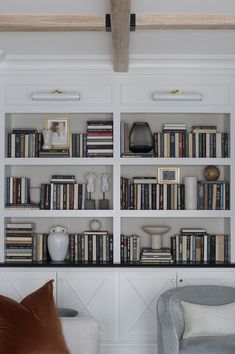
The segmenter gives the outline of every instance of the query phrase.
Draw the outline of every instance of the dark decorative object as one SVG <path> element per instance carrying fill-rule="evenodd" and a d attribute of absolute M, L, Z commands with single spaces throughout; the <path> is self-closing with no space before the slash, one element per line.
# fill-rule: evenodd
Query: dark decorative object
<path fill-rule="evenodd" d="M 151 151 L 153 147 L 153 135 L 150 128 L 148 123 L 146 122 L 135 122 L 132 126 L 129 136 L 129 148 L 131 152 L 138 153 L 147 153 Z"/>
<path fill-rule="evenodd" d="M 218 168 L 219 167 L 217 167 L 213 165 L 211 165 L 207 166 L 204 170 L 204 176 L 207 181 L 215 181 L 219 178 L 220 174 L 220 172 Z"/>

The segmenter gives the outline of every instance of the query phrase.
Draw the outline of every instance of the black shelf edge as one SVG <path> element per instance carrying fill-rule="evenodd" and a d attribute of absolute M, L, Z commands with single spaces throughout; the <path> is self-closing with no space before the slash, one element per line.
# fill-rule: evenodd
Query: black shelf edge
<path fill-rule="evenodd" d="M 134 263 L 98 263 L 72 262 L 74 263 L 68 262 L 43 262 L 21 263 L 16 263 L 0 262 L 0 268 L 23 268 L 21 267 L 28 268 L 68 268 L 235 268 L 235 263 L 224 263 L 220 262 L 214 263 L 199 263 L 201 262 L 195 263 L 167 263 L 157 264 L 153 263 L 143 264 L 138 262 Z"/>

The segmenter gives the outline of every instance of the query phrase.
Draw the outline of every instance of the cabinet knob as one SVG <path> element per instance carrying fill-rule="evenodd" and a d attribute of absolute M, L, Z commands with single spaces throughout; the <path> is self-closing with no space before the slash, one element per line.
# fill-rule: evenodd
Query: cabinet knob
<path fill-rule="evenodd" d="M 179 282 L 182 283 L 183 281 L 183 279 L 179 279 Z"/>
<path fill-rule="evenodd" d="M 62 283 L 62 279 L 58 279 L 58 282 L 61 283 Z"/>
<path fill-rule="evenodd" d="M 171 279 L 171 282 L 174 283 L 175 283 L 175 279 Z"/>

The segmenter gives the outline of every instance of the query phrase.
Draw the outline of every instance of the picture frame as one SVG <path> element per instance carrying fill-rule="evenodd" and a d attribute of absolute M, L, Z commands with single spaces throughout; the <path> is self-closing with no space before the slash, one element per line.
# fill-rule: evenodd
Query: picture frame
<path fill-rule="evenodd" d="M 157 182 L 160 184 L 176 184 L 180 183 L 180 168 L 176 167 L 159 167 L 157 170 Z"/>
<path fill-rule="evenodd" d="M 52 130 L 51 145 L 56 148 L 62 148 L 69 147 L 70 143 L 70 118 L 66 117 L 49 117 L 51 118 L 46 118 L 45 123 L 45 129 L 47 129 Z"/>

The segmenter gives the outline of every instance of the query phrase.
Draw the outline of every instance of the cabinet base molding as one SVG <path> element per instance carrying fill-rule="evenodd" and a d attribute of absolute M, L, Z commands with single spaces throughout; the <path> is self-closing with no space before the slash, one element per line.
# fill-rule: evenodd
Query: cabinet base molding
<path fill-rule="evenodd" d="M 123 345 L 102 345 L 101 343 L 101 354 L 155 354 L 157 353 L 157 349 L 156 345 L 148 346 L 142 346 L 144 345 L 137 346 L 136 343 L 135 344 Z M 157 337 L 157 332 L 156 335 Z"/>

